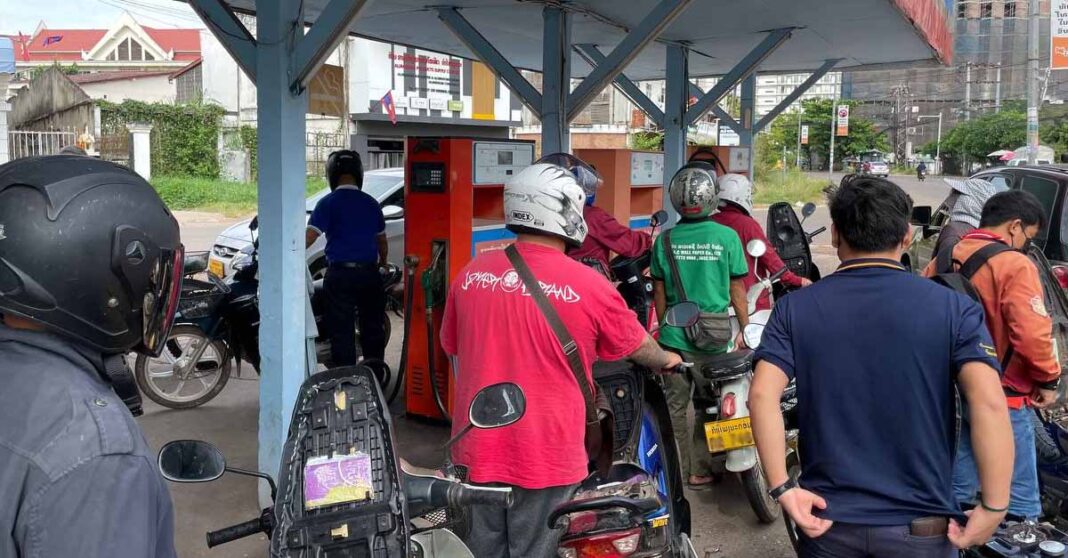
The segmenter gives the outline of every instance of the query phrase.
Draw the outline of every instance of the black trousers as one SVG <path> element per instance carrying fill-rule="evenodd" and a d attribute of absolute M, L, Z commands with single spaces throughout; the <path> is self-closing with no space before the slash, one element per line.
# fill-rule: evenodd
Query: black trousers
<path fill-rule="evenodd" d="M 326 300 L 325 319 L 331 344 L 333 367 L 354 365 L 357 361 L 355 328 L 358 315 L 362 354 L 365 359 L 383 359 L 386 341 L 384 328 L 385 312 L 385 296 L 381 277 L 376 266 L 369 265 L 361 268 L 329 267 L 324 282 L 324 292 Z"/>

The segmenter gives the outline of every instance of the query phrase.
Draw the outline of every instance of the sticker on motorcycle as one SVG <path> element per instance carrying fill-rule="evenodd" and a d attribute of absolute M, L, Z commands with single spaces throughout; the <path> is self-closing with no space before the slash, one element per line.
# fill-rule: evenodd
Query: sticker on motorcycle
<path fill-rule="evenodd" d="M 305 500 L 305 509 L 313 509 L 332 505 L 362 501 L 371 499 L 374 491 L 370 455 L 363 453 L 356 453 L 351 455 L 342 455 L 331 457 L 317 457 L 309 459 L 304 468 Z"/>
<path fill-rule="evenodd" d="M 669 516 L 662 516 L 660 517 L 652 518 L 649 522 L 652 528 L 659 528 L 667 526 L 669 520 Z"/>

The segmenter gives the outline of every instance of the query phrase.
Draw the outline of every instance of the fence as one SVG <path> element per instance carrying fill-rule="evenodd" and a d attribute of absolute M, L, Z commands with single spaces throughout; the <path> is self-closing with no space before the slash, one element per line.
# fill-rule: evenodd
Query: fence
<path fill-rule="evenodd" d="M 72 132 L 9 131 L 9 155 L 11 160 L 28 157 L 57 154 L 64 146 L 74 145 L 76 138 L 76 134 Z"/>
<path fill-rule="evenodd" d="M 307 176 L 325 177 L 325 164 L 330 153 L 348 147 L 345 134 L 341 133 L 317 132 L 306 132 Z"/>

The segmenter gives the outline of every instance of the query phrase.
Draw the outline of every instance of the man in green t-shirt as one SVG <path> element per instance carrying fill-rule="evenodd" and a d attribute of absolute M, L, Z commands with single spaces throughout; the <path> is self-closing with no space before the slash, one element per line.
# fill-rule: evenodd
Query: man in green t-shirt
<path fill-rule="evenodd" d="M 680 216 L 680 221 L 670 232 L 670 244 L 677 267 L 677 280 L 666 251 L 665 238 L 669 233 L 661 234 L 654 243 L 651 262 L 651 274 L 654 280 L 654 301 L 661 324 L 667 307 L 685 300 L 697 303 L 703 313 L 726 313 L 732 307 L 743 330 L 748 321 L 748 308 L 743 280 L 749 274 L 742 243 L 734 230 L 709 220 L 709 216 L 719 203 L 714 171 L 707 162 L 695 162 L 682 167 L 670 181 L 669 194 L 673 205 Z M 665 377 L 666 396 L 684 475 L 692 488 L 710 484 L 709 456 L 702 426 L 709 419 L 703 406 L 695 405 L 695 422 L 692 432 L 687 416 L 692 390 L 690 378 L 685 374 L 673 374 Z M 659 333 L 659 342 L 666 347 L 681 352 L 684 360 L 693 363 L 698 371 L 709 356 L 723 353 L 733 348 L 730 342 L 721 347 L 700 350 L 688 339 L 684 328 L 662 326 Z"/>

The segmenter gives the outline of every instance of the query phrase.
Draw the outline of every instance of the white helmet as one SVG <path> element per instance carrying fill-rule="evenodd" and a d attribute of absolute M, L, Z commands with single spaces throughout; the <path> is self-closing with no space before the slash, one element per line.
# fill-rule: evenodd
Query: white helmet
<path fill-rule="evenodd" d="M 721 206 L 725 202 L 729 202 L 741 208 L 746 214 L 751 215 L 753 206 L 752 195 L 752 185 L 748 178 L 742 175 L 736 174 L 725 174 L 718 179 L 719 195 Z"/>
<path fill-rule="evenodd" d="M 588 231 L 583 215 L 583 208 L 586 195 L 572 173 L 560 166 L 549 164 L 535 164 L 526 168 L 514 176 L 505 184 L 504 193 L 505 224 L 510 231 L 517 233 L 548 234 L 559 237 L 576 247 L 581 245 Z"/>

